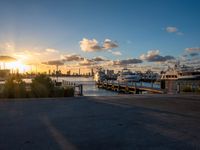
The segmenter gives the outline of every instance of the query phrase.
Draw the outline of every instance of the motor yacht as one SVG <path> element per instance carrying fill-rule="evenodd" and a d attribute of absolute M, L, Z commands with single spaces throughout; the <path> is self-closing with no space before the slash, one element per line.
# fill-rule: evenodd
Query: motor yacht
<path fill-rule="evenodd" d="M 137 82 L 141 80 L 141 76 L 139 74 L 132 72 L 128 69 L 124 68 L 119 74 L 118 78 L 117 76 L 117 81 L 120 82 Z"/>

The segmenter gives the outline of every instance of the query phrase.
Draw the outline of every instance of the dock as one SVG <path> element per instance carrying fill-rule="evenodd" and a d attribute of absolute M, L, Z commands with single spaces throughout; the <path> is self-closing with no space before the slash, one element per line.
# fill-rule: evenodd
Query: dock
<path fill-rule="evenodd" d="M 81 84 L 77 84 L 77 83 L 64 80 L 61 81 L 63 82 L 56 82 L 59 83 L 59 86 L 66 87 L 73 87 L 75 92 L 75 94 L 73 95 L 78 96 L 83 96 L 83 85 Z"/>
<path fill-rule="evenodd" d="M 116 82 L 112 81 L 101 81 L 103 82 L 98 82 L 96 83 L 99 89 L 100 88 L 101 88 L 114 91 L 119 92 L 127 93 L 132 94 L 130 93 L 135 94 L 140 94 L 144 92 L 152 93 L 157 94 L 163 94 L 165 91 L 164 90 L 160 88 L 160 84 L 150 83 L 139 82 L 123 83 Z"/>

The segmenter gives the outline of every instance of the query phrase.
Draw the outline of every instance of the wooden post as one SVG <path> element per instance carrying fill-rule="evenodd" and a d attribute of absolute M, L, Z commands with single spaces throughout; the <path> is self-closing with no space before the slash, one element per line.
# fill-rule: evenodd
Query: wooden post
<path fill-rule="evenodd" d="M 83 85 L 81 83 L 79 86 L 79 95 L 82 96 L 83 94 Z"/>

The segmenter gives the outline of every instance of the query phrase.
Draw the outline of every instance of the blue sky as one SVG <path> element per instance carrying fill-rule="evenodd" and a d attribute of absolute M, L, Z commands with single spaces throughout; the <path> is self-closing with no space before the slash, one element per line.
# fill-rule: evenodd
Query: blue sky
<path fill-rule="evenodd" d="M 199 54 L 200 40 L 200 1 L 198 0 L 112 0 L 58 0 L 52 1 L 46 0 L 1 0 L 0 5 L 0 54 L 8 53 L 15 54 L 30 51 L 30 54 L 47 52 L 46 49 L 53 49 L 59 52 L 55 55 L 50 55 L 45 59 L 53 59 L 53 56 L 76 54 L 80 55 L 89 59 L 99 56 L 112 60 L 123 60 L 132 58 L 136 58 L 140 59 L 141 55 L 146 54 L 151 50 L 159 50 L 159 55 L 164 56 L 168 55 L 178 57 L 186 53 L 186 48 L 190 48 Z M 88 40 L 96 39 L 98 46 L 102 46 L 107 38 L 112 43 L 118 44 L 116 48 L 106 48 L 91 51 L 81 50 L 80 43 L 84 38 Z M 111 52 L 117 52 L 118 56 Z"/>

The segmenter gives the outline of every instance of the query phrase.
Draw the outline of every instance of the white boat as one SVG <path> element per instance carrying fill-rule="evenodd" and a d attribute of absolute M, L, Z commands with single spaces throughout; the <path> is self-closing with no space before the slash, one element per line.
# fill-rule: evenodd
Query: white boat
<path fill-rule="evenodd" d="M 96 73 L 94 75 L 94 80 L 97 82 L 101 82 L 105 80 L 106 79 L 106 75 L 104 70 L 100 69 L 98 69 Z"/>
<path fill-rule="evenodd" d="M 180 72 L 179 75 L 178 80 L 200 80 L 200 72 L 191 71 L 193 72 L 189 71 L 187 72 Z"/>
<path fill-rule="evenodd" d="M 158 73 L 156 73 L 152 72 L 154 71 L 148 70 L 146 72 L 142 74 L 142 80 L 146 82 L 152 82 L 157 81 L 160 77 Z"/>
<path fill-rule="evenodd" d="M 195 71 L 193 68 L 185 67 L 186 66 L 179 67 L 175 66 L 174 68 L 168 68 L 168 70 L 166 72 L 162 74 L 161 79 L 162 80 L 200 80 L 200 73 L 199 71 Z"/>
<path fill-rule="evenodd" d="M 130 70 L 125 68 L 125 69 L 122 70 L 117 78 L 117 81 L 120 82 L 137 82 L 141 80 L 141 76 L 138 74 L 130 71 Z"/>
<path fill-rule="evenodd" d="M 167 68 L 169 69 L 165 72 L 161 74 L 161 80 L 177 80 L 179 76 L 178 71 L 173 68 Z"/>

